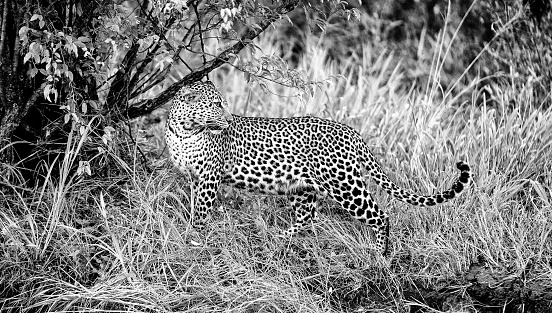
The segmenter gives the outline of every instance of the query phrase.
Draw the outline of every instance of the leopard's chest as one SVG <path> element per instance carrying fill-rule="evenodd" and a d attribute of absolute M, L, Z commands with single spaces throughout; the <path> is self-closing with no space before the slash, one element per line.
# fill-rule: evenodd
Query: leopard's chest
<path fill-rule="evenodd" d="M 174 165 L 183 173 L 191 174 L 194 177 L 200 176 L 201 170 L 205 167 L 205 163 L 209 161 L 208 156 L 209 154 L 205 152 L 209 150 L 210 144 L 208 140 L 204 134 L 199 134 L 179 135 L 167 129 L 165 135 L 170 158 Z"/>

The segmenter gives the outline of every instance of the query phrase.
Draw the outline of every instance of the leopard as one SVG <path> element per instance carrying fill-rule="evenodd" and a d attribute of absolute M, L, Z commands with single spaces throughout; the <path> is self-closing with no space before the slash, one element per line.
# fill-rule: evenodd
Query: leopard
<path fill-rule="evenodd" d="M 279 118 L 242 116 L 230 113 L 226 99 L 211 81 L 199 81 L 181 88 L 174 97 L 168 113 L 165 129 L 165 138 L 171 162 L 180 172 L 191 176 L 195 192 L 193 227 L 202 229 L 207 221 L 221 184 L 256 193 L 286 196 L 295 216 L 295 222 L 281 235 L 292 236 L 304 229 L 307 224 L 317 218 L 318 198 L 328 198 L 335 202 L 355 219 L 368 226 L 372 231 L 375 241 L 372 247 L 383 255 L 389 254 L 389 215 L 377 205 L 367 188 L 365 176 L 371 177 L 379 187 L 398 200 L 416 206 L 432 206 L 446 202 L 462 194 L 467 188 L 472 176 L 469 164 L 463 161 L 457 162 L 456 166 L 460 173 L 449 189 L 429 196 L 417 195 L 401 188 L 389 179 L 360 134 L 349 126 L 332 120 L 311 116 Z"/>

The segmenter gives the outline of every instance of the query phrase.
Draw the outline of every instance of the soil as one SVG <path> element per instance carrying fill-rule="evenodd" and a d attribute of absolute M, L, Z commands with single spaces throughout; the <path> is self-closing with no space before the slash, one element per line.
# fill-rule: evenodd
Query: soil
<path fill-rule="evenodd" d="M 378 281 L 362 279 L 359 277 L 385 277 L 385 271 L 376 273 L 377 267 L 363 270 L 363 274 L 356 277 L 345 276 L 322 282 L 314 280 L 302 283 L 312 292 L 323 294 L 330 297 L 332 305 L 338 310 L 346 312 L 368 312 L 373 311 L 381 305 L 383 310 L 394 303 L 401 312 L 435 312 L 434 310 L 450 312 L 471 312 L 494 313 L 552 313 L 552 284 L 548 275 L 539 275 L 532 267 L 530 263 L 522 273 L 514 273 L 491 267 L 483 259 L 471 265 L 466 272 L 448 282 L 444 282 L 439 286 L 428 287 L 427 281 L 415 280 L 408 286 L 388 286 L 389 280 Z M 407 305 L 397 303 L 396 299 L 403 299 Z M 312 270 L 316 272 L 316 265 Z"/>
<path fill-rule="evenodd" d="M 517 274 L 496 272 L 482 260 L 477 263 L 473 263 L 464 275 L 464 288 L 448 287 L 437 290 L 421 289 L 415 286 L 404 290 L 404 298 L 418 301 L 436 309 L 447 310 L 462 302 L 466 301 L 466 292 L 469 297 L 473 306 L 477 308 L 479 312 L 493 312 L 516 313 L 520 312 L 537 313 L 547 313 L 552 312 L 552 285 L 549 280 L 531 276 L 531 266 L 529 265 L 524 272 Z M 410 312 L 416 312 L 416 308 L 412 308 Z"/>

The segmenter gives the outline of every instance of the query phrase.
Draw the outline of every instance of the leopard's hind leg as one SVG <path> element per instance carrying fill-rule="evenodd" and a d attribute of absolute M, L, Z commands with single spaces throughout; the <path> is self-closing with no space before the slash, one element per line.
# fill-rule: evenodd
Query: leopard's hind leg
<path fill-rule="evenodd" d="M 304 229 L 308 222 L 316 218 L 316 193 L 311 190 L 303 190 L 292 194 L 288 196 L 291 205 L 294 211 L 295 219 L 294 224 L 284 232 L 284 236 L 291 236 L 295 234 Z"/>
<path fill-rule="evenodd" d="M 387 214 L 380 209 L 367 190 L 365 183 L 361 176 L 357 174 L 361 171 L 353 171 L 354 175 L 350 175 L 345 179 L 331 179 L 324 186 L 331 198 L 338 203 L 356 219 L 369 226 L 373 231 L 375 238 L 375 248 L 385 256 L 388 252 L 389 230 L 389 218 Z M 346 174 L 338 175 L 344 178 Z"/>

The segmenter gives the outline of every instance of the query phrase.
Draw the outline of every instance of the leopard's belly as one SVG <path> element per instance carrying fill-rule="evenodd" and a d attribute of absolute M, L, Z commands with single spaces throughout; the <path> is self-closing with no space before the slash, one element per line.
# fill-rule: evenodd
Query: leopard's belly
<path fill-rule="evenodd" d="M 281 195 L 285 194 L 289 194 L 300 189 L 309 188 L 313 188 L 318 189 L 314 181 L 310 176 L 300 168 L 285 164 L 279 166 L 272 166 L 260 165 L 249 169 L 236 167 L 231 171 L 225 171 L 222 178 L 222 183 L 241 189 L 245 189 L 252 192 L 256 192 Z"/>

